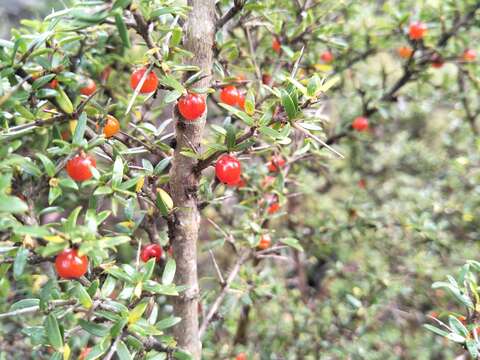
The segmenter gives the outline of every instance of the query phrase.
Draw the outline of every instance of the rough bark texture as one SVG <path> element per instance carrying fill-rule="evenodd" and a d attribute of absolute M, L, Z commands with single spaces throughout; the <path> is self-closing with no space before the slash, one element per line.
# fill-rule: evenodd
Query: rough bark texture
<path fill-rule="evenodd" d="M 187 285 L 189 289 L 177 298 L 174 303 L 175 314 L 183 319 L 175 328 L 175 336 L 179 347 L 190 352 L 194 359 L 201 359 L 201 344 L 198 332 L 198 305 L 199 289 L 197 275 L 197 243 L 200 219 L 197 204 L 197 197 L 198 179 L 193 170 L 197 160 L 181 155 L 182 149 L 189 148 L 199 151 L 205 122 L 205 115 L 193 122 L 185 122 L 178 114 L 174 114 L 176 120 L 176 144 L 170 176 L 170 190 L 176 208 L 169 225 L 170 236 L 177 265 L 176 278 L 176 283 L 180 285 Z M 189 62 L 200 67 L 205 75 L 210 75 L 198 82 L 194 87 L 205 88 L 210 85 L 213 59 L 213 49 L 215 26 L 215 0 L 189 0 L 188 4 L 193 8 L 185 25 L 185 34 L 184 45 L 185 49 L 193 53 L 195 57 Z"/>

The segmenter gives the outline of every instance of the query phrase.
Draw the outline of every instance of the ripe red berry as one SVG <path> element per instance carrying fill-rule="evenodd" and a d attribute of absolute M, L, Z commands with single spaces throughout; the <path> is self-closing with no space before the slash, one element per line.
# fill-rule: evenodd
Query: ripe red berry
<path fill-rule="evenodd" d="M 271 244 L 271 238 L 269 234 L 263 234 L 260 238 L 259 244 L 257 246 L 258 249 L 261 250 L 265 250 L 269 248 Z"/>
<path fill-rule="evenodd" d="M 239 94 L 240 96 L 238 89 L 234 86 L 232 84 L 221 89 L 220 94 L 220 101 L 229 105 L 234 106 L 238 104 L 239 102 Z"/>
<path fill-rule="evenodd" d="M 89 347 L 87 347 L 83 349 L 80 354 L 78 360 L 86 360 L 87 357 L 91 351 L 91 348 Z"/>
<path fill-rule="evenodd" d="M 240 189 L 241 188 L 245 187 L 246 185 L 246 181 L 242 178 L 240 178 L 236 184 L 233 186 L 235 186 Z"/>
<path fill-rule="evenodd" d="M 63 278 L 71 279 L 75 278 L 79 278 L 84 275 L 87 271 L 88 267 L 88 259 L 86 255 L 80 256 L 78 255 L 78 251 L 75 249 L 66 249 L 57 255 L 55 262 L 55 267 L 58 275 Z"/>
<path fill-rule="evenodd" d="M 281 50 L 281 44 L 278 38 L 274 37 L 272 41 L 272 47 L 273 51 L 274 51 L 278 54 L 280 54 Z"/>
<path fill-rule="evenodd" d="M 401 58 L 408 59 L 412 56 L 413 52 L 413 49 L 407 46 L 402 46 L 397 49 L 398 54 Z"/>
<path fill-rule="evenodd" d="M 204 96 L 199 94 L 193 93 L 189 93 L 181 97 L 178 101 L 178 109 L 180 113 L 184 119 L 189 121 L 193 121 L 200 117 L 204 113 L 206 109 L 206 102 Z"/>
<path fill-rule="evenodd" d="M 81 88 L 80 89 L 80 93 L 86 96 L 89 96 L 93 94 L 96 90 L 96 86 L 95 82 L 91 79 L 87 79 L 84 86 Z"/>
<path fill-rule="evenodd" d="M 101 73 L 100 77 L 101 77 L 102 82 L 106 82 L 108 79 L 111 73 L 112 69 L 110 66 L 106 66 Z"/>
<path fill-rule="evenodd" d="M 245 108 L 245 103 L 246 99 L 245 94 L 241 93 L 239 93 L 238 100 L 238 105 L 243 111 Z"/>
<path fill-rule="evenodd" d="M 462 57 L 465 62 L 470 62 L 475 60 L 477 55 L 476 56 L 476 51 L 472 49 L 466 49 L 463 53 Z"/>
<path fill-rule="evenodd" d="M 442 57 L 438 54 L 433 54 L 431 58 L 431 63 L 432 67 L 436 68 L 440 68 L 443 67 L 444 63 L 444 61 Z"/>
<path fill-rule="evenodd" d="M 52 89 L 53 89 L 57 88 L 58 84 L 58 80 L 54 79 L 49 83 L 49 87 Z"/>
<path fill-rule="evenodd" d="M 142 261 L 146 262 L 150 259 L 152 258 L 156 258 L 156 262 L 158 262 L 161 260 L 162 252 L 163 252 L 161 246 L 157 244 L 149 244 L 142 249 L 140 256 L 142 260 Z"/>
<path fill-rule="evenodd" d="M 243 353 L 240 353 L 237 355 L 235 360 L 247 360 L 247 356 L 246 354 L 242 352 Z"/>
<path fill-rule="evenodd" d="M 68 161 L 66 165 L 66 169 L 68 174 L 73 180 L 80 181 L 84 181 L 90 179 L 93 175 L 89 167 L 96 167 L 96 162 L 95 158 L 89 155 L 79 154 L 74 157 Z"/>
<path fill-rule="evenodd" d="M 280 207 L 280 204 L 276 201 L 269 205 L 268 209 L 267 210 L 268 214 L 272 215 L 273 214 L 279 211 Z"/>
<path fill-rule="evenodd" d="M 280 155 L 274 155 L 267 164 L 268 170 L 271 172 L 277 172 L 282 168 L 285 166 L 286 162 L 284 158 Z"/>
<path fill-rule="evenodd" d="M 118 120 L 114 117 L 112 115 L 108 115 L 107 114 L 106 119 L 104 126 L 103 132 L 106 138 L 109 138 L 113 136 L 119 132 L 120 128 L 120 124 Z"/>
<path fill-rule="evenodd" d="M 140 89 L 140 93 L 144 94 L 145 93 L 149 93 L 153 92 L 157 89 L 158 83 L 158 78 L 155 72 L 152 69 L 148 74 L 141 88 Z M 136 89 L 145 73 L 148 69 L 144 67 L 134 71 L 131 76 L 130 83 L 132 90 Z"/>
<path fill-rule="evenodd" d="M 411 40 L 419 40 L 423 38 L 426 34 L 427 30 L 427 28 L 425 24 L 421 22 L 414 22 L 410 24 L 409 29 L 409 36 Z"/>
<path fill-rule="evenodd" d="M 365 189 L 366 187 L 366 180 L 364 179 L 360 179 L 358 182 L 358 187 L 362 189 Z"/>
<path fill-rule="evenodd" d="M 360 116 L 360 117 L 355 118 L 353 122 L 352 123 L 352 128 L 357 131 L 360 132 L 367 131 L 369 127 L 368 119 L 365 117 Z"/>
<path fill-rule="evenodd" d="M 324 51 L 321 56 L 322 61 L 326 63 L 331 63 L 334 59 L 334 58 L 333 54 L 329 51 L 327 50 L 328 51 Z"/>
<path fill-rule="evenodd" d="M 220 182 L 224 183 L 228 185 L 233 186 L 237 184 L 241 179 L 241 165 L 239 161 L 235 157 L 228 155 L 222 155 L 217 161 L 215 166 L 215 170 L 216 176 Z"/>

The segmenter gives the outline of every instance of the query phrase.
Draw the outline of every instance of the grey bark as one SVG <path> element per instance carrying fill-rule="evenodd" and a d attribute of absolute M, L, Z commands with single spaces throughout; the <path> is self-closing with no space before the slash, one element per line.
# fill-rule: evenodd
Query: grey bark
<path fill-rule="evenodd" d="M 173 329 L 179 347 L 190 352 L 195 360 L 199 360 L 201 356 L 201 344 L 199 336 L 198 306 L 199 290 L 197 274 L 197 247 L 200 219 L 197 203 L 198 176 L 194 171 L 197 161 L 181 154 L 182 149 L 189 148 L 199 151 L 206 120 L 205 114 L 194 122 L 186 122 L 175 111 L 176 127 L 176 144 L 170 176 L 170 185 L 171 195 L 176 209 L 169 223 L 170 240 L 172 244 L 177 267 L 176 276 L 176 284 L 187 285 L 188 289 L 174 300 L 174 312 L 183 320 Z M 185 25 L 184 48 L 194 54 L 194 58 L 189 62 L 200 67 L 204 74 L 208 76 L 195 83 L 195 88 L 205 88 L 210 86 L 213 60 L 213 51 L 215 27 L 215 0 L 189 0 L 187 4 L 193 8 Z"/>

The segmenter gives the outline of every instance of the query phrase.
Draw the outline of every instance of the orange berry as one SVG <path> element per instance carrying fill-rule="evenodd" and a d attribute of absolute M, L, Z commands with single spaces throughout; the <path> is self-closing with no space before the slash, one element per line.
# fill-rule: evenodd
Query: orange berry
<path fill-rule="evenodd" d="M 120 128 L 120 124 L 118 120 L 114 117 L 111 115 L 107 115 L 106 117 L 106 121 L 104 127 L 103 132 L 106 138 L 109 138 L 113 136 L 119 132 Z"/>

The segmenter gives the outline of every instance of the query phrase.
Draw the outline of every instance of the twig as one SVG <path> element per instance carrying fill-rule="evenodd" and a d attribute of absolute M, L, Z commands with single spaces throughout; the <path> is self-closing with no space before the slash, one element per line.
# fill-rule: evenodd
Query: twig
<path fill-rule="evenodd" d="M 223 286 L 225 285 L 225 281 L 223 277 L 219 267 L 212 250 L 210 248 L 209 253 L 209 254 L 211 258 L 215 269 L 219 278 L 220 285 Z"/>
<path fill-rule="evenodd" d="M 36 306 L 32 306 L 1 314 L 0 315 L 0 319 L 11 317 L 28 314 L 37 312 L 40 308 L 40 307 L 41 306 L 37 305 Z M 49 302 L 47 308 L 47 312 L 51 311 L 54 308 L 59 306 L 72 305 L 76 304 L 76 300 L 74 299 L 70 299 L 72 300 L 53 300 Z"/>
<path fill-rule="evenodd" d="M 209 324 L 214 316 L 217 312 L 225 297 L 232 283 L 235 279 L 237 275 L 240 270 L 242 264 L 250 257 L 251 253 L 248 251 L 240 255 L 233 268 L 229 274 L 221 291 L 213 303 L 208 312 L 206 316 L 203 320 L 199 330 L 199 337 L 202 338 Z"/>
<path fill-rule="evenodd" d="M 324 141 L 319 138 L 310 132 L 306 129 L 294 122 L 293 124 L 292 122 L 293 127 L 300 131 L 301 132 L 308 137 L 311 138 L 329 150 L 334 153 L 341 158 L 344 158 L 344 156 Z"/>
<path fill-rule="evenodd" d="M 234 6 L 233 6 L 217 21 L 216 25 L 216 29 L 217 31 L 220 29 L 231 19 L 239 12 L 240 12 L 243 7 L 245 3 L 245 0 L 234 0 Z"/>

